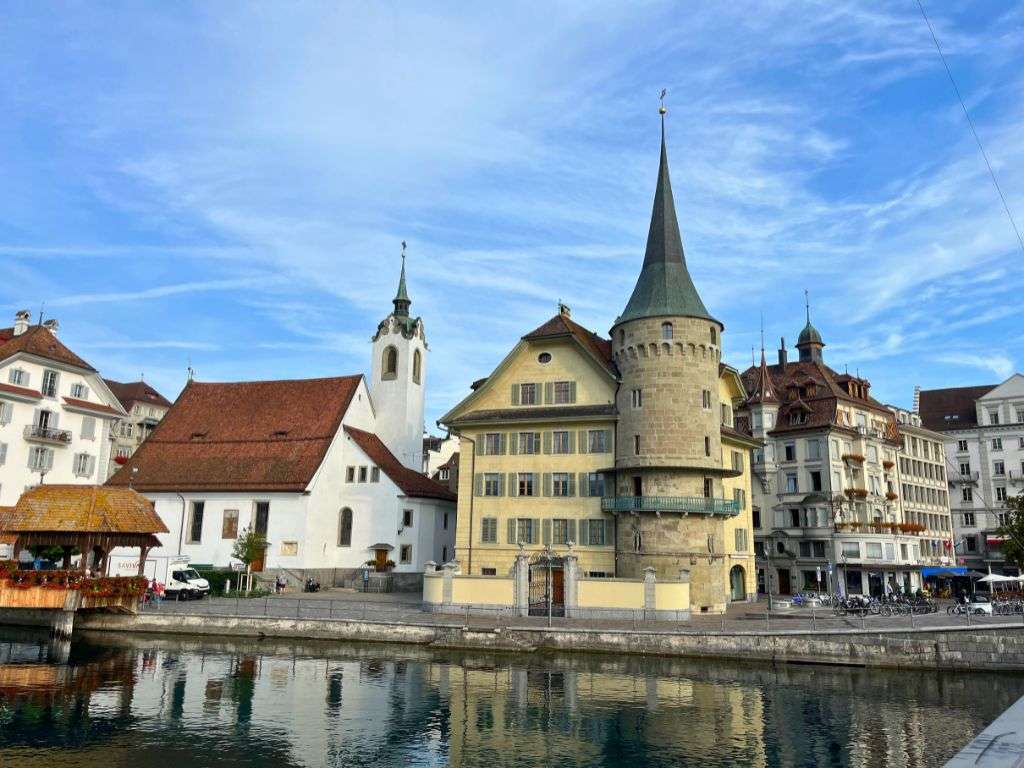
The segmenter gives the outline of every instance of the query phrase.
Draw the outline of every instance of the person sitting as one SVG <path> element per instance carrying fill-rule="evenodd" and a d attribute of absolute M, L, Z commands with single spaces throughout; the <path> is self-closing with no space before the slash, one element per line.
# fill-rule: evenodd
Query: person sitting
<path fill-rule="evenodd" d="M 279 573 L 276 578 L 275 587 L 275 592 L 280 593 L 284 591 L 287 585 L 286 579 L 283 573 Z"/>

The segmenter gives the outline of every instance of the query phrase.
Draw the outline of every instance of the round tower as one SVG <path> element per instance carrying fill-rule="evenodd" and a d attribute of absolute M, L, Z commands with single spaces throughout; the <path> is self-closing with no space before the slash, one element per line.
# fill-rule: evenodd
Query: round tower
<path fill-rule="evenodd" d="M 622 377 L 616 404 L 619 415 L 616 455 L 617 573 L 623 577 L 641 577 L 645 568 L 654 567 L 658 579 L 678 579 L 681 571 L 689 571 L 693 611 L 723 611 L 727 600 L 723 521 L 732 513 L 730 500 L 724 500 L 722 477 L 736 473 L 722 464 L 719 371 L 723 325 L 706 310 L 687 270 L 669 176 L 663 117 L 660 166 L 643 268 L 625 309 L 611 329 L 613 355 Z"/>

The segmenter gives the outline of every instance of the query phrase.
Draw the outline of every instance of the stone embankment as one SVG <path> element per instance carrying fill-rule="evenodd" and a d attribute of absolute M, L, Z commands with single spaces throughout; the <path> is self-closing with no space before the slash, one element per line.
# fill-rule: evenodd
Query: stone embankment
<path fill-rule="evenodd" d="M 82 614 L 76 624 L 76 630 L 242 637 L 251 639 L 267 637 L 339 641 L 405 643 L 445 649 L 480 649 L 517 652 L 559 651 L 753 660 L 782 663 L 812 663 L 897 668 L 965 670 L 1024 670 L 1024 626 L 938 627 L 917 630 L 765 631 L 725 631 L 612 630 L 526 626 L 486 629 L 421 622 L 387 622 L 367 620 L 308 619 L 147 613 L 135 616 L 107 614 Z"/>

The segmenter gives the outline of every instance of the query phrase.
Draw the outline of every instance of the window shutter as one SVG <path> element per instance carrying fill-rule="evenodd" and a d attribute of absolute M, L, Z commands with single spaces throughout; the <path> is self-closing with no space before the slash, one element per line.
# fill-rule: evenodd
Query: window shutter
<path fill-rule="evenodd" d="M 508 494 L 510 497 L 514 497 L 518 495 L 518 490 L 517 477 L 515 472 L 509 472 L 508 475 Z"/>
<path fill-rule="evenodd" d="M 554 398 L 553 395 L 554 391 L 553 389 L 554 385 L 553 382 L 548 382 L 544 384 L 544 400 L 545 404 L 552 404 Z"/>
<path fill-rule="evenodd" d="M 538 433 L 534 433 L 534 441 L 533 452 L 536 453 L 540 450 L 541 438 L 541 433 L 537 432 Z"/>
<path fill-rule="evenodd" d="M 476 473 L 475 478 L 475 496 L 479 497 L 484 495 L 484 478 L 482 473 Z"/>
<path fill-rule="evenodd" d="M 571 497 L 576 495 L 576 479 L 575 474 L 569 472 L 568 477 L 568 495 Z"/>
<path fill-rule="evenodd" d="M 517 520 L 514 518 L 508 520 L 507 532 L 508 536 L 508 544 L 516 544 L 516 534 Z"/>
<path fill-rule="evenodd" d="M 518 434 L 513 432 L 508 434 L 508 453 L 511 455 L 516 455 L 518 452 Z"/>
<path fill-rule="evenodd" d="M 36 407 L 33 412 L 33 425 L 40 425 L 40 419 L 41 409 Z"/>
<path fill-rule="evenodd" d="M 0 465 L 4 464 L 6 460 L 7 444 L 3 443 L 0 443 Z"/>
<path fill-rule="evenodd" d="M 585 545 L 589 544 L 589 522 L 586 518 L 579 521 L 579 540 L 575 543 Z"/>
<path fill-rule="evenodd" d="M 579 542 L 576 537 L 576 533 L 577 521 L 574 519 L 568 519 L 568 541 L 578 544 Z"/>
<path fill-rule="evenodd" d="M 499 455 L 505 455 L 507 447 L 506 434 L 504 433 L 499 433 L 499 452 L 498 450 Z"/>
<path fill-rule="evenodd" d="M 52 450 L 46 449 L 44 452 L 44 467 L 48 470 L 52 469 L 53 460 L 54 454 Z"/>
<path fill-rule="evenodd" d="M 543 495 L 547 497 L 551 497 L 552 488 L 551 473 L 543 473 Z"/>
<path fill-rule="evenodd" d="M 517 384 L 513 384 L 511 387 L 511 404 L 517 407 L 520 403 L 520 386 Z"/>
<path fill-rule="evenodd" d="M 91 477 L 95 469 L 95 463 L 96 459 L 92 456 L 88 457 L 87 472 Z"/>
<path fill-rule="evenodd" d="M 568 433 L 568 453 L 572 454 L 575 453 L 576 439 L 576 432 L 570 430 Z"/>
<path fill-rule="evenodd" d="M 548 547 L 551 543 L 552 524 L 550 519 L 544 519 L 542 522 L 543 539 L 542 543 Z"/>
<path fill-rule="evenodd" d="M 504 474 L 498 474 L 498 496 L 505 496 L 505 488 L 506 482 Z"/>
<path fill-rule="evenodd" d="M 578 437 L 579 453 L 583 454 L 588 452 L 589 447 L 587 438 L 588 434 L 587 430 L 580 430 L 578 433 Z"/>
<path fill-rule="evenodd" d="M 582 472 L 579 473 L 578 486 L 579 491 L 578 492 L 580 497 L 587 497 L 589 494 L 589 478 L 588 473 Z"/>
<path fill-rule="evenodd" d="M 576 381 L 574 380 L 569 382 L 569 403 L 576 403 Z"/>
<path fill-rule="evenodd" d="M 0 403 L 0 425 L 7 425 L 12 419 L 12 404 L 8 403 Z"/>
<path fill-rule="evenodd" d="M 612 430 L 606 428 L 605 432 L 604 445 L 604 452 L 608 453 L 612 452 Z"/>
<path fill-rule="evenodd" d="M 551 452 L 552 437 L 551 432 L 545 431 L 543 434 L 543 454 L 550 454 Z"/>
<path fill-rule="evenodd" d="M 477 440 L 476 445 L 477 451 L 477 455 L 482 456 L 487 456 L 487 450 L 486 448 L 487 444 L 486 435 L 481 435 Z"/>
<path fill-rule="evenodd" d="M 86 439 L 94 439 L 95 435 L 95 417 L 86 417 L 83 419 L 82 432 L 82 437 Z"/>
<path fill-rule="evenodd" d="M 48 425 L 49 428 L 55 430 L 59 429 L 59 418 L 60 414 L 55 411 L 51 411 L 50 414 Z"/>

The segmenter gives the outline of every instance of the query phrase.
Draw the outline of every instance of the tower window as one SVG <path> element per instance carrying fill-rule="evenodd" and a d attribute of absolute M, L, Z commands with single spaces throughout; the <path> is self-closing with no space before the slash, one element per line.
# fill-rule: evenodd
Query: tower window
<path fill-rule="evenodd" d="M 673 327 L 672 323 L 668 322 L 664 322 L 661 326 L 661 332 L 663 340 L 671 340 L 673 337 Z"/>
<path fill-rule="evenodd" d="M 717 344 L 717 332 L 716 328 L 712 326 L 710 329 L 710 340 L 712 344 Z"/>
<path fill-rule="evenodd" d="M 619 335 L 619 340 L 620 346 L 624 346 L 625 344 L 625 332 L 624 330 L 620 330 Z"/>
<path fill-rule="evenodd" d="M 711 450 L 710 437 L 705 436 L 704 441 L 705 453 L 706 457 L 711 455 Z"/>
<path fill-rule="evenodd" d="M 641 440 L 640 435 L 636 434 L 638 435 L 634 435 L 634 455 L 640 455 L 641 451 Z"/>
<path fill-rule="evenodd" d="M 416 349 L 414 352 L 413 358 L 412 377 L 413 382 L 417 384 L 421 384 L 421 374 L 422 358 L 420 350 Z"/>
<path fill-rule="evenodd" d="M 382 379 L 393 379 L 397 377 L 398 361 L 398 350 L 393 346 L 389 346 L 383 351 Z"/>
<path fill-rule="evenodd" d="M 710 409 L 712 404 L 711 390 L 702 390 L 702 407 L 705 409 Z"/>

